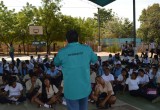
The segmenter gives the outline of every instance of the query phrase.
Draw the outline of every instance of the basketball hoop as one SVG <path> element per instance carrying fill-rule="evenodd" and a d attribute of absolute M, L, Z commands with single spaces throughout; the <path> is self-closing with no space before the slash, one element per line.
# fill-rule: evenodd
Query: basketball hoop
<path fill-rule="evenodd" d="M 35 34 L 39 33 L 39 29 L 33 29 L 33 31 Z"/>
<path fill-rule="evenodd" d="M 43 35 L 43 27 L 41 26 L 29 26 L 29 34 L 32 35 Z"/>

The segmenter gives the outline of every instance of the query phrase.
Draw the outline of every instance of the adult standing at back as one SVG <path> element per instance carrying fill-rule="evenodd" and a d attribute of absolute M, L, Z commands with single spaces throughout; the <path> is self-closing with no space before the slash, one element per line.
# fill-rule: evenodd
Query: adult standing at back
<path fill-rule="evenodd" d="M 150 59 L 151 57 L 152 59 L 153 53 L 155 53 L 155 42 L 153 40 L 150 44 L 150 49 L 151 55 Z"/>
<path fill-rule="evenodd" d="M 68 44 L 64 48 L 60 50 L 54 59 L 54 64 L 57 66 L 62 66 L 62 70 L 64 83 L 64 95 L 66 99 L 67 105 L 67 109 L 70 110 L 88 110 L 88 97 L 91 91 L 90 74 L 90 63 L 96 63 L 97 61 L 97 56 L 89 46 L 83 45 L 78 42 L 78 34 L 75 30 L 71 30 L 67 32 L 66 37 Z"/>
<path fill-rule="evenodd" d="M 9 50 L 9 54 L 12 60 L 13 63 L 14 60 L 14 48 L 11 42 Z"/>

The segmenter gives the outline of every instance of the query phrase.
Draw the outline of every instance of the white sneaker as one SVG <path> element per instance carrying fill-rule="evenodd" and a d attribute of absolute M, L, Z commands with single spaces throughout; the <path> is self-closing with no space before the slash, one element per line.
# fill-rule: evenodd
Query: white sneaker
<path fill-rule="evenodd" d="M 14 103 L 17 105 L 18 105 L 21 103 L 19 102 Z"/>
<path fill-rule="evenodd" d="M 51 107 L 47 104 L 44 104 L 44 107 L 49 108 Z"/>
<path fill-rule="evenodd" d="M 65 105 L 67 105 L 66 101 L 63 100 L 62 104 Z"/>

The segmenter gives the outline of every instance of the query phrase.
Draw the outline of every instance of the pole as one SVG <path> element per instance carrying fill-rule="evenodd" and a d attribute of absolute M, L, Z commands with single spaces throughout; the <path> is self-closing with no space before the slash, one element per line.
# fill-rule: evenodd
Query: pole
<path fill-rule="evenodd" d="M 135 5 L 136 7 L 135 0 L 133 0 L 133 31 L 134 43 L 134 47 L 136 47 L 136 8 Z"/>
<path fill-rule="evenodd" d="M 100 8 L 98 8 L 98 52 L 102 51 L 101 50 L 101 48 L 100 45 L 101 47 L 100 40 L 100 13 L 99 12 Z"/>
<path fill-rule="evenodd" d="M 99 12 L 100 8 L 98 8 L 98 46 L 100 46 L 100 13 Z"/>
<path fill-rule="evenodd" d="M 35 43 L 36 51 L 36 56 L 37 54 L 37 49 L 38 51 L 37 46 L 39 44 Z M 37 40 L 36 36 L 34 36 L 35 38 L 35 42 L 37 42 Z"/>

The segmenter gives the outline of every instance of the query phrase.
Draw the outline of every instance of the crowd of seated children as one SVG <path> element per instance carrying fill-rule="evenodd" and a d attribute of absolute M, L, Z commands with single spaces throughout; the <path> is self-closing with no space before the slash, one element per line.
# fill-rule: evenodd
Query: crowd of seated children
<path fill-rule="evenodd" d="M 133 46 L 130 42 L 130 45 L 127 40 L 126 43 L 122 45 L 122 51 L 121 55 L 125 55 L 125 54 L 129 56 L 134 56 L 134 51 Z"/>
<path fill-rule="evenodd" d="M 111 53 L 106 61 L 102 61 L 101 56 L 96 64 L 91 64 L 91 79 L 92 91 L 90 95 L 90 99 L 96 102 L 98 108 L 107 108 L 116 102 L 116 96 L 117 91 L 127 91 L 133 96 L 141 96 L 154 102 L 158 101 L 160 93 L 160 74 L 158 70 L 159 66 L 159 60 L 156 55 L 151 61 L 144 54 L 144 58 L 140 59 L 137 54 L 133 59 L 133 57 L 125 58 L 130 60 L 120 60 L 124 58 L 119 55 L 121 54 L 117 54 L 113 55 L 113 57 Z M 0 67 L 3 83 L 0 87 L 1 87 L 0 96 L 0 103 L 15 103 L 17 104 L 21 102 L 25 101 L 26 97 L 31 103 L 36 103 L 40 107 L 44 107 L 49 108 L 57 103 L 61 103 L 61 100 L 63 97 L 61 89 L 62 89 L 62 81 L 63 77 L 62 76 L 61 67 L 54 67 L 53 59 L 49 59 L 48 55 L 45 56 L 44 61 L 39 54 L 35 60 L 33 56 L 31 56 L 30 60 L 22 61 L 19 58 L 15 61 L 8 63 L 3 57 Z M 12 94 L 12 93 L 16 87 L 18 90 L 16 94 Z M 25 87 L 26 93 L 22 92 Z M 124 63 L 122 63 L 123 61 L 128 61 Z"/>
<path fill-rule="evenodd" d="M 114 92 L 114 95 L 116 95 L 117 91 L 122 91 L 123 93 L 127 93 L 124 91 L 128 91 L 131 95 L 132 96 L 140 96 L 147 99 L 152 100 L 150 101 L 155 102 L 160 101 L 160 74 L 158 70 L 159 66 L 159 60 L 157 57 L 157 55 L 155 55 L 153 59 L 149 59 L 147 55 L 144 55 L 144 56 L 141 60 L 138 55 L 135 55 L 135 57 L 130 57 L 127 63 L 120 63 L 124 61 L 125 60 L 120 60 L 124 58 L 123 57 L 121 58 L 119 54 L 115 54 L 113 57 L 112 54 L 110 54 L 108 59 L 107 60 L 102 62 L 102 75 L 100 74 L 98 74 L 98 70 L 95 65 L 95 69 L 93 69 L 97 74 L 97 76 L 101 76 L 104 82 L 110 82 Z M 96 89 L 96 88 L 93 88 L 92 92 L 92 96 L 95 93 Z M 95 87 L 97 86 L 97 82 L 96 81 L 96 85 Z M 92 64 L 92 68 L 94 67 Z M 97 101 L 96 99 L 92 97 L 94 99 Z"/>
<path fill-rule="evenodd" d="M 36 61 L 32 55 L 29 60 L 22 61 L 18 58 L 16 61 L 8 62 L 3 58 L 0 66 L 2 80 L 2 84 L 0 86 L 0 103 L 13 103 L 18 104 L 23 102 L 27 99 L 31 103 L 37 103 L 39 107 L 44 107 L 48 108 L 52 107 L 52 105 L 58 103 L 56 102 L 61 103 L 60 97 L 61 95 L 61 91 L 62 73 L 60 67 L 55 67 L 52 60 L 49 59 L 48 55 L 45 56 L 44 60 L 42 59 L 40 55 L 39 54 L 37 58 Z"/>

